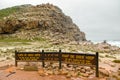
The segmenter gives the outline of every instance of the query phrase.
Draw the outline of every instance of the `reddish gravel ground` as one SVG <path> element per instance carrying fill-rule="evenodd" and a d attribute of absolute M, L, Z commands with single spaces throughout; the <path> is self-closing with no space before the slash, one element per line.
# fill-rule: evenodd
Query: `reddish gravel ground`
<path fill-rule="evenodd" d="M 64 75 L 55 75 L 41 76 L 38 74 L 38 71 L 27 71 L 21 70 L 17 67 L 12 66 L 8 67 L 7 66 L 5 67 L 4 65 L 4 69 L 2 66 L 0 69 L 0 80 L 113 80 L 113 79 L 108 79 L 104 77 L 98 78 L 94 77 L 90 79 L 89 77 L 89 79 L 84 77 L 74 77 L 68 78 Z M 115 78 L 114 80 L 117 80 Z"/>
<path fill-rule="evenodd" d="M 17 68 L 15 67 L 11 67 L 4 69 L 5 70 L 0 69 L 0 80 L 106 80 L 104 79 L 98 79 L 96 78 L 92 79 L 88 79 L 81 77 L 83 78 L 76 78 L 78 77 L 72 78 L 74 77 L 70 78 L 65 77 L 67 76 L 61 75 L 52 75 L 44 76 L 40 76 L 37 71 L 29 71 L 17 70 Z"/>
<path fill-rule="evenodd" d="M 67 78 L 63 75 L 53 75 L 43 76 L 39 76 L 38 72 L 36 71 L 24 71 L 18 70 L 14 71 L 12 70 L 16 68 L 13 67 L 11 68 L 9 68 L 5 70 L 0 70 L 0 80 L 107 80 L 104 78 L 98 78 L 100 79 L 96 78 L 91 79 L 83 78 L 75 78 L 77 77 L 73 78 Z M 12 71 L 16 73 L 11 74 L 10 72 Z"/>
<path fill-rule="evenodd" d="M 45 76 L 43 77 L 38 75 L 37 71 L 20 71 L 20 70 L 17 70 L 16 73 L 9 75 L 10 73 L 9 72 L 2 71 L 2 73 L 0 74 L 0 80 L 70 80 L 63 76 L 60 76 L 60 75 L 58 76 L 58 75 L 55 75 L 53 76 L 53 75 L 50 75 L 50 76 Z M 9 75 L 9 76 L 8 75 Z"/>

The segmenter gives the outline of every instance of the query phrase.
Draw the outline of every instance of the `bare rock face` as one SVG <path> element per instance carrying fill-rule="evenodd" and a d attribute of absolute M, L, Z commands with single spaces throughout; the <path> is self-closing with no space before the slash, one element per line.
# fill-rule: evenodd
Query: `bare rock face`
<path fill-rule="evenodd" d="M 75 24 L 73 23 L 72 19 L 68 16 L 67 16 L 63 13 L 61 9 L 58 8 L 58 7 L 51 4 L 40 4 L 42 5 L 32 6 L 32 5 L 27 7 L 27 6 L 24 7 L 23 5 L 18 7 L 20 7 L 20 10 L 15 13 L 8 16 L 4 18 L 2 19 L 4 20 L 0 20 L 0 35 L 5 34 L 9 34 L 16 37 L 20 37 L 22 33 L 22 38 L 26 38 L 27 35 L 27 39 L 28 39 L 36 37 L 42 37 L 40 36 L 47 38 L 52 38 L 60 40 L 65 40 L 67 39 L 71 41 L 84 41 L 86 40 L 85 35 L 85 33 L 80 31 L 79 27 Z"/>

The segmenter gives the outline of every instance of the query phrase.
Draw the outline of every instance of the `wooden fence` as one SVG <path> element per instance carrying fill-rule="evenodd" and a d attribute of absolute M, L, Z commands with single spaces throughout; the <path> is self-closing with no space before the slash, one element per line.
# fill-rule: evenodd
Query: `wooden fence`
<path fill-rule="evenodd" d="M 88 54 L 82 53 L 76 53 L 66 52 L 62 52 L 60 49 L 59 52 L 44 52 L 44 50 L 41 51 L 43 52 L 19 52 L 15 51 L 15 66 L 17 66 L 17 62 L 42 62 L 42 66 L 44 67 L 46 61 L 53 62 L 59 62 L 59 69 L 63 68 L 61 67 L 62 63 L 73 64 L 87 66 L 92 66 L 94 67 L 95 65 L 96 69 L 96 77 L 99 77 L 99 72 L 98 67 L 99 69 L 98 56 L 99 56 L 97 51 L 96 54 L 90 54 L 86 53 Z"/>

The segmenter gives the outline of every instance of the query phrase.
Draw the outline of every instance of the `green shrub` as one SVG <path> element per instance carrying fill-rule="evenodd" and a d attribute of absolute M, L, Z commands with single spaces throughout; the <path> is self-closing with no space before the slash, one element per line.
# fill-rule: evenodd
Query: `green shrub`
<path fill-rule="evenodd" d="M 38 69 L 38 67 L 36 66 L 26 66 L 28 65 L 24 66 L 24 70 L 27 71 L 37 71 Z"/>
<path fill-rule="evenodd" d="M 120 60 L 113 60 L 113 62 L 118 63 L 120 63 Z"/>
<path fill-rule="evenodd" d="M 12 8 L 8 8 L 0 10 L 0 19 L 2 19 L 4 17 L 8 16 L 13 13 L 18 11 L 19 10 L 21 9 L 18 7 L 10 7 Z"/>
<path fill-rule="evenodd" d="M 30 42 L 30 40 L 23 39 L 19 39 L 14 37 L 9 37 L 7 38 L 0 38 L 0 42 L 21 42 L 25 43 L 26 42 Z"/>
<path fill-rule="evenodd" d="M 42 38 L 41 38 L 36 37 L 32 39 L 35 41 L 46 41 L 46 39 Z"/>
<path fill-rule="evenodd" d="M 105 57 L 109 58 L 113 58 L 116 59 L 116 57 L 109 55 L 105 55 Z"/>

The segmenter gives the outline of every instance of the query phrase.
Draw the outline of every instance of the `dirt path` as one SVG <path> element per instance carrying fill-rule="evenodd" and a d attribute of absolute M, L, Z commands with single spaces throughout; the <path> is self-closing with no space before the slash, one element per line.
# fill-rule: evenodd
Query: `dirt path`
<path fill-rule="evenodd" d="M 1 71 L 0 76 L 0 80 L 71 80 L 66 78 L 66 77 L 59 75 L 60 76 L 56 75 L 45 76 L 43 77 L 44 76 L 39 76 L 37 72 L 38 71 L 30 71 L 32 72 L 28 71 L 24 71 L 16 70 L 18 71 L 14 71 L 16 72 L 12 74 L 10 73 L 5 71 Z"/>

